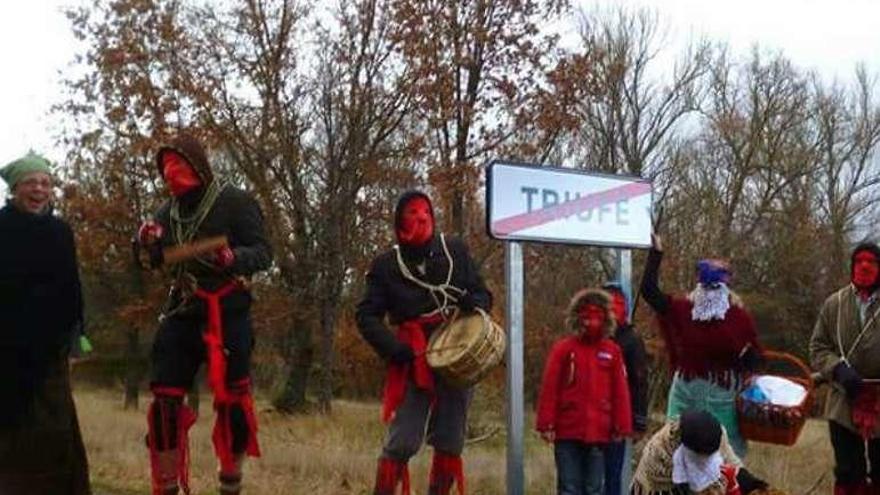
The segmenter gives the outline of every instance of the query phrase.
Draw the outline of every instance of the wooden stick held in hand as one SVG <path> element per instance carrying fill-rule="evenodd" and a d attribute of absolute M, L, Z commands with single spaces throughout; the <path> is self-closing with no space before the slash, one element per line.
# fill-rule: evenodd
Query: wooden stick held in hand
<path fill-rule="evenodd" d="M 228 245 L 228 238 L 224 235 L 200 239 L 186 244 L 170 247 L 163 250 L 163 265 L 169 265 L 176 264 L 193 258 L 197 256 L 212 252 Z"/>

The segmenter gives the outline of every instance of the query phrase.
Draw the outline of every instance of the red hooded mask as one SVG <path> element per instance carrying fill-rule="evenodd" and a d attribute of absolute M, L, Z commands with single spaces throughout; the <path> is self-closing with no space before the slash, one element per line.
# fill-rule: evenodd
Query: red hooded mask
<path fill-rule="evenodd" d="M 169 150 L 164 152 L 161 156 L 163 177 L 168 188 L 173 196 L 180 197 L 202 185 L 202 180 L 185 158 L 178 153 Z"/>
<path fill-rule="evenodd" d="M 880 284 L 880 251 L 874 244 L 862 244 L 856 248 L 852 255 L 851 264 L 851 282 L 859 291 L 865 295 L 869 295 L 876 290 Z"/>
<path fill-rule="evenodd" d="M 608 290 L 612 297 L 612 311 L 618 326 L 625 325 L 628 319 L 627 304 L 626 298 L 624 296 L 621 292 L 614 290 L 615 291 Z"/>
<path fill-rule="evenodd" d="M 435 224 L 432 206 L 429 199 L 422 193 L 415 192 L 405 194 L 398 203 L 396 214 L 396 235 L 400 245 L 416 247 L 426 245 L 433 237 Z"/>
<path fill-rule="evenodd" d="M 605 319 L 607 315 L 605 309 L 595 304 L 588 303 L 578 308 L 577 313 L 578 318 L 584 337 L 589 341 L 594 341 L 602 337 L 606 328 Z"/>

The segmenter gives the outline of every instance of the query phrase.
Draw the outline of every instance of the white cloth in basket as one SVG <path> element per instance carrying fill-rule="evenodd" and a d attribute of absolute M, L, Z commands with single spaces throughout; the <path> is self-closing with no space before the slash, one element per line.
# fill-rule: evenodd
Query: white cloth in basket
<path fill-rule="evenodd" d="M 771 404 L 787 407 L 792 407 L 800 405 L 803 401 L 807 394 L 805 387 L 798 383 L 778 376 L 768 375 L 763 375 L 755 378 L 754 383 L 767 398 Z"/>

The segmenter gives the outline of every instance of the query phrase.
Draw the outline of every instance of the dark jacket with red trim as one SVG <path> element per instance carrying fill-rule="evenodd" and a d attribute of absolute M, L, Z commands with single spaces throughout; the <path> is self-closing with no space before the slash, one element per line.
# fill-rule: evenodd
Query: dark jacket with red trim
<path fill-rule="evenodd" d="M 416 318 L 420 315 L 433 311 L 437 306 L 429 291 L 404 278 L 399 267 L 395 250 L 391 249 L 375 258 L 368 273 L 365 295 L 357 306 L 356 317 L 358 328 L 363 337 L 384 360 L 399 351 L 402 345 L 384 322 L 387 315 L 392 325 Z M 492 295 L 485 285 L 464 242 L 456 238 L 445 238 L 453 264 L 453 270 L 450 284 L 466 291 L 472 295 L 475 305 L 487 311 L 491 310 Z M 435 236 L 425 251 L 411 252 L 403 247 L 402 252 L 405 263 L 412 274 L 431 284 L 445 283 L 449 267 L 439 236 Z"/>
<path fill-rule="evenodd" d="M 617 344 L 608 338 L 602 338 L 590 343 L 578 336 L 569 336 L 556 342 L 552 348 L 546 362 L 538 401 L 536 427 L 538 431 L 555 431 L 556 440 L 576 440 L 588 443 L 607 443 L 617 438 L 630 435 L 633 429 L 629 391 L 622 352 Z"/>
<path fill-rule="evenodd" d="M 688 377 L 723 378 L 726 373 L 737 373 L 745 371 L 741 356 L 750 347 L 760 350 L 755 324 L 751 316 L 739 302 L 733 301 L 723 320 L 693 321 L 691 314 L 693 303 L 685 297 L 669 296 L 660 290 L 658 282 L 659 268 L 663 253 L 652 249 L 649 253 L 641 290 L 646 301 L 656 312 L 658 321 L 670 358 L 672 368 Z"/>
<path fill-rule="evenodd" d="M 272 261 L 272 251 L 264 227 L 263 215 L 258 203 L 246 191 L 228 185 L 223 187 L 210 211 L 204 219 L 193 238 L 198 239 L 221 235 L 226 235 L 235 257 L 233 265 L 226 269 L 220 270 L 210 264 L 210 259 L 207 264 L 196 260 L 185 262 L 185 268 L 188 273 L 195 277 L 200 287 L 214 291 L 237 276 L 249 277 L 255 273 L 269 268 Z M 161 148 L 157 154 L 157 165 L 161 174 L 162 152 L 172 150 L 180 154 L 191 164 L 206 186 L 215 180 L 203 148 L 194 138 L 182 136 Z M 155 216 L 156 221 L 163 226 L 164 234 L 160 242 L 164 248 L 176 244 L 170 215 L 172 203 L 170 199 L 158 211 Z M 204 186 L 178 199 L 181 218 L 193 215 L 207 189 Z M 250 295 L 240 292 L 224 298 L 224 309 L 249 307 Z M 196 312 L 200 303 L 194 300 L 192 312 Z M 171 306 L 175 306 L 177 301 L 172 301 Z"/>

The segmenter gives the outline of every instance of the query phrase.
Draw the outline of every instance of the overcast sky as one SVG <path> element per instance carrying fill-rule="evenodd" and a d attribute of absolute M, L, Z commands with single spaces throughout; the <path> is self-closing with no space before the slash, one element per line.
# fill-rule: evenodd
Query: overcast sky
<path fill-rule="evenodd" d="M 685 39 L 702 34 L 712 40 L 727 42 L 735 55 L 746 54 L 754 44 L 781 50 L 799 66 L 816 70 L 827 78 L 849 79 L 857 62 L 865 62 L 872 72 L 880 70 L 880 1 L 871 0 L 581 0 L 576 2 L 582 6 L 625 4 L 629 6 L 646 6 L 656 10 L 669 29 L 671 51 L 683 44 Z M 68 0 L 31 0 L 2 3 L 0 7 L 0 64 L 5 70 L 0 82 L 0 166 L 32 149 L 42 152 L 55 162 L 62 158 L 62 151 L 52 144 L 57 128 L 48 114 L 51 105 L 60 99 L 59 76 L 72 59 L 77 47 L 61 8 L 75 2 Z M 5 187 L 0 181 L 0 195 Z"/>
<path fill-rule="evenodd" d="M 828 77 L 849 78 L 858 62 L 863 61 L 875 72 L 880 66 L 880 2 L 873 0 L 612 0 L 591 1 L 580 0 L 579 4 L 586 6 L 598 4 L 611 5 L 643 6 L 656 10 L 669 26 L 673 36 L 673 43 L 680 43 L 691 34 L 704 35 L 711 40 L 729 43 L 734 54 L 746 54 L 756 42 L 763 47 L 781 50 L 799 66 L 816 70 Z"/>

